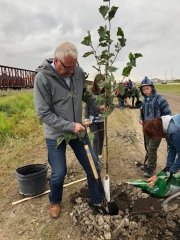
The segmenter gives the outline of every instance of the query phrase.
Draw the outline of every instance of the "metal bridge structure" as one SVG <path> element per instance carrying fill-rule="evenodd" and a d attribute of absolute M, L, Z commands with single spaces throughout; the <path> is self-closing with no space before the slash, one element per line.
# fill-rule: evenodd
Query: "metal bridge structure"
<path fill-rule="evenodd" d="M 24 69 L 11 67 L 7 66 L 0 65 L 0 89 L 3 90 L 12 89 L 14 90 L 29 89 L 34 87 L 34 82 L 35 72 L 31 70 Z"/>

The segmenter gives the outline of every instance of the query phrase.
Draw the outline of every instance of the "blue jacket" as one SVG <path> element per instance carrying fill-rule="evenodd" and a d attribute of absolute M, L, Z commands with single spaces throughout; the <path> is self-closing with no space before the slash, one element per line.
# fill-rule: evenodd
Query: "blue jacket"
<path fill-rule="evenodd" d="M 146 121 L 152 119 L 152 118 L 156 118 L 162 116 L 168 115 L 172 115 L 168 103 L 164 97 L 156 93 L 156 90 L 154 90 L 154 94 L 149 97 L 144 97 L 143 102 L 142 100 L 141 113 L 140 120 Z"/>
<path fill-rule="evenodd" d="M 168 103 L 164 97 L 158 94 L 157 94 L 156 90 L 152 81 L 146 77 L 142 80 L 140 87 L 140 90 L 143 97 L 144 97 L 142 101 L 141 112 L 140 120 L 146 121 L 151 119 L 167 115 L 172 115 L 171 112 L 170 108 L 168 104 Z M 151 86 L 153 90 L 152 91 L 152 95 L 148 97 L 142 92 L 142 86 L 146 86 Z"/>
<path fill-rule="evenodd" d="M 168 154 L 166 162 L 166 166 L 169 166 L 170 168 L 170 172 L 175 173 L 179 171 L 180 169 L 180 114 L 177 114 L 173 116 L 169 123 L 167 131 L 167 138 L 166 138 L 168 145 Z M 177 159 L 176 157 L 177 154 Z"/>

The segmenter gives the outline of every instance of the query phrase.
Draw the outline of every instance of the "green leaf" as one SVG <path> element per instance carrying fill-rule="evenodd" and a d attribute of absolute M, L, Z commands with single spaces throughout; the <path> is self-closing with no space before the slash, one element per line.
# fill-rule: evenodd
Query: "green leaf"
<path fill-rule="evenodd" d="M 64 136 L 62 136 L 58 138 L 55 143 L 55 149 L 57 149 L 60 144 L 61 144 L 64 139 Z"/>
<path fill-rule="evenodd" d="M 99 42 L 99 46 L 103 47 L 107 47 L 108 46 L 107 42 L 101 42 L 100 44 Z"/>
<path fill-rule="evenodd" d="M 88 78 L 89 74 L 89 73 L 84 72 L 85 78 L 86 80 Z"/>
<path fill-rule="evenodd" d="M 118 7 L 113 6 L 109 12 L 108 16 L 108 20 L 111 21 L 112 17 L 113 19 L 115 15 L 118 8 Z"/>
<path fill-rule="evenodd" d="M 107 48 L 106 50 L 103 50 L 102 52 L 102 56 L 104 54 L 108 54 Z"/>
<path fill-rule="evenodd" d="M 101 60 L 102 59 L 108 60 L 108 54 L 102 54 L 101 56 Z"/>
<path fill-rule="evenodd" d="M 64 135 L 64 138 L 67 145 L 71 139 L 73 133 L 69 132 L 66 132 L 62 135 Z"/>
<path fill-rule="evenodd" d="M 124 47 L 126 44 L 126 39 L 124 38 L 124 34 L 123 30 L 119 27 L 118 26 L 117 35 L 117 36 L 121 36 L 121 38 L 118 38 L 118 40 L 120 44 L 121 47 Z M 119 46 L 118 45 L 114 47 L 118 48 L 116 49 L 118 49 Z"/>
<path fill-rule="evenodd" d="M 105 20 L 105 17 L 108 11 L 108 6 L 100 6 L 99 11 Z"/>
<path fill-rule="evenodd" d="M 82 44 L 88 46 L 90 46 L 92 44 L 90 31 L 86 32 L 88 33 L 88 37 L 87 35 L 81 43 Z"/>
<path fill-rule="evenodd" d="M 130 136 L 131 144 L 134 144 L 134 136 Z"/>
<path fill-rule="evenodd" d="M 83 139 L 84 138 L 86 134 L 86 130 L 85 130 L 81 132 L 80 131 L 79 137 L 81 137 Z"/>
<path fill-rule="evenodd" d="M 111 72 L 110 81 L 110 82 L 114 82 L 115 80 L 115 78 L 113 74 Z"/>
<path fill-rule="evenodd" d="M 126 66 L 132 66 L 136 67 L 136 60 L 132 60 L 126 64 L 128 65 Z"/>
<path fill-rule="evenodd" d="M 128 62 L 127 65 L 128 66 L 133 66 L 132 62 Z"/>
<path fill-rule="evenodd" d="M 126 46 L 126 39 L 124 38 L 118 38 L 119 43 L 120 41 L 120 46 L 122 47 Z"/>
<path fill-rule="evenodd" d="M 117 35 L 117 36 L 121 36 L 124 37 L 124 33 L 122 29 L 119 27 L 118 26 Z"/>
<path fill-rule="evenodd" d="M 135 58 L 143 57 L 143 55 L 139 53 L 136 53 L 134 54 Z"/>
<path fill-rule="evenodd" d="M 78 137 L 78 135 L 74 133 L 73 133 L 70 140 L 77 139 Z"/>
<path fill-rule="evenodd" d="M 91 52 L 87 52 L 81 57 L 88 57 L 90 55 L 94 54 L 94 52 L 92 50 Z"/>
<path fill-rule="evenodd" d="M 92 90 L 91 92 L 90 88 L 87 87 L 87 84 L 85 84 L 83 88 L 83 101 L 89 97 L 90 96 L 92 96 Z"/>
<path fill-rule="evenodd" d="M 99 32 L 100 39 L 105 37 L 106 35 L 106 30 L 107 32 L 106 27 L 99 26 L 101 27 L 98 29 L 98 34 Z"/>
<path fill-rule="evenodd" d="M 134 57 L 132 53 L 130 51 L 128 58 L 129 56 L 129 58 L 131 61 Z"/>
<path fill-rule="evenodd" d="M 121 136 L 119 131 L 116 131 L 117 135 L 117 137 L 120 137 Z"/>
<path fill-rule="evenodd" d="M 115 56 L 114 53 L 110 53 L 108 57 L 108 59 L 109 59 L 114 56 Z"/>
<path fill-rule="evenodd" d="M 88 137 L 89 135 L 89 140 L 92 141 L 93 141 L 94 137 L 94 133 L 93 132 L 89 132 Z"/>
<path fill-rule="evenodd" d="M 108 117 L 111 113 L 113 111 L 109 110 L 101 114 L 102 119 L 103 118 Z"/>
<path fill-rule="evenodd" d="M 106 103 L 106 98 L 104 98 L 104 94 L 100 94 L 102 95 L 98 95 L 96 98 L 96 103 L 99 103 L 97 104 L 102 105 Z"/>
<path fill-rule="evenodd" d="M 128 66 L 124 68 L 122 72 L 122 75 L 128 77 L 129 76 L 132 69 L 132 66 Z"/>
<path fill-rule="evenodd" d="M 110 66 L 107 68 L 109 72 L 115 72 L 118 68 L 111 66 Z"/>

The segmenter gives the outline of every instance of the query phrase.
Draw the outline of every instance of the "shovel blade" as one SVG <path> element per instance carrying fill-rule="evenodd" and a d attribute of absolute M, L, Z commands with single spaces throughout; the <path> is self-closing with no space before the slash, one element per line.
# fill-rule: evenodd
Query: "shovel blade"
<path fill-rule="evenodd" d="M 95 206 L 96 210 L 102 214 L 113 215 L 118 215 L 119 211 L 119 209 L 115 201 L 107 202 L 106 201 L 101 203 L 103 204 L 100 206 Z"/>
<path fill-rule="evenodd" d="M 118 215 L 119 209 L 115 201 L 109 201 L 111 202 L 107 202 L 108 212 L 109 215 Z"/>

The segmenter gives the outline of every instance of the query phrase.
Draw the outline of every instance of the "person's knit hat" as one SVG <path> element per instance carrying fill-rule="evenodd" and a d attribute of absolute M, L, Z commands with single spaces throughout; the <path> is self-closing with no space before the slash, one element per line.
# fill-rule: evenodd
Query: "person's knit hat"
<path fill-rule="evenodd" d="M 154 85 L 152 81 L 146 76 L 145 76 L 143 80 L 142 80 L 139 88 L 141 89 L 143 85 L 144 86 L 153 86 L 154 88 Z"/>

